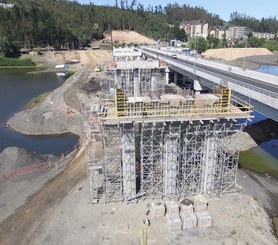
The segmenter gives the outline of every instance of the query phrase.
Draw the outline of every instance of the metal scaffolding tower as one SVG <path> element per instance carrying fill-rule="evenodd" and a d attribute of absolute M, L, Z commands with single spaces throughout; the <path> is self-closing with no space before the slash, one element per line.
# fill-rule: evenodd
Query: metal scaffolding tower
<path fill-rule="evenodd" d="M 127 69 L 121 70 L 119 69 L 115 71 L 115 75 L 116 87 L 121 90 L 125 92 L 126 96 L 136 96 L 134 97 L 150 95 L 151 90 L 162 94 L 165 92 L 165 78 L 160 74 L 158 69 Z"/>
<path fill-rule="evenodd" d="M 81 109 L 83 115 L 83 119 L 85 142 L 85 151 L 87 160 L 89 177 L 89 185 L 90 199 L 90 203 L 95 203 L 99 201 L 103 194 L 104 178 L 102 172 L 102 155 L 101 151 L 102 145 L 102 141 L 100 127 L 99 122 L 97 116 L 97 112 L 100 106 L 97 99 L 88 101 L 83 101 Z"/>
<path fill-rule="evenodd" d="M 140 191 L 144 194 L 159 195 L 163 196 L 163 138 L 164 128 L 163 123 L 157 123 L 141 123 L 141 136 L 140 134 L 141 141 L 141 152 L 140 150 L 141 166 Z"/>
<path fill-rule="evenodd" d="M 102 100 L 112 100 L 114 99 L 114 95 L 115 79 L 110 77 L 106 77 L 100 81 L 100 89 L 99 98 Z"/>
<path fill-rule="evenodd" d="M 224 120 L 207 120 L 163 122 L 140 122 L 135 124 L 130 122 L 120 123 L 113 125 L 102 124 L 104 190 L 105 202 L 113 201 L 130 200 L 142 195 L 149 197 L 168 197 L 173 199 L 177 199 L 186 196 L 200 193 L 204 193 L 212 195 L 219 195 L 232 189 L 236 180 L 236 174 L 238 166 L 238 151 L 232 151 L 226 147 L 233 138 L 246 124 L 246 119 L 242 119 L 235 122 L 231 120 L 222 119 Z M 95 193 L 95 189 L 93 187 L 91 195 Z M 140 149 L 135 148 L 140 144 Z M 139 177 L 139 181 L 135 180 Z"/>
<path fill-rule="evenodd" d="M 103 152 L 103 158 L 104 162 L 103 167 L 105 182 L 105 198 L 106 202 L 123 200 L 123 172 L 122 165 L 121 142 L 121 128 L 117 125 L 102 125 Z"/>
<path fill-rule="evenodd" d="M 204 193 L 211 195 L 220 195 L 225 192 L 232 190 L 235 186 L 239 152 L 228 146 L 236 134 L 245 127 L 250 116 L 251 108 L 249 104 L 239 101 L 231 95 L 231 89 L 223 88 L 216 94 L 207 94 L 179 93 L 165 94 L 165 84 L 159 69 L 153 67 L 148 69 L 144 66 L 134 69 L 128 68 L 124 69 L 117 66 L 113 71 L 115 76 L 114 80 L 108 77 L 100 81 L 100 101 L 92 99 L 83 103 L 82 108 L 84 123 L 84 132 L 86 139 L 86 153 L 88 165 L 90 192 L 90 202 L 109 202 L 126 200 L 130 201 L 142 196 L 151 197 L 168 197 L 172 200 L 195 194 Z"/>

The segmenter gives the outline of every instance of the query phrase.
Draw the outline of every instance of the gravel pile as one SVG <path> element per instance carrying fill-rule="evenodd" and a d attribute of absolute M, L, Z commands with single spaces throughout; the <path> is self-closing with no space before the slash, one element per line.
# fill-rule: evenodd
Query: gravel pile
<path fill-rule="evenodd" d="M 16 168 L 19 168 L 33 165 L 43 163 L 43 162 L 52 161 L 56 159 L 56 157 L 52 155 L 44 155 L 32 152 L 22 148 L 14 147 L 8 147 L 3 150 L 0 154 L 0 173 L 2 173 L 7 172 Z"/>

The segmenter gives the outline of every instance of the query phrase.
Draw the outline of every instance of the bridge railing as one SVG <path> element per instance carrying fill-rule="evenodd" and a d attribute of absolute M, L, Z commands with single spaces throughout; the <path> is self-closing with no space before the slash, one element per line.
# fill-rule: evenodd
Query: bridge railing
<path fill-rule="evenodd" d="M 258 89 L 258 88 L 252 85 L 246 85 L 237 81 L 237 80 L 230 78 L 226 76 L 220 75 L 214 72 L 208 71 L 207 70 L 202 68 L 196 67 L 196 70 L 198 70 L 221 79 L 221 80 L 230 82 L 239 86 L 241 86 L 249 89 L 258 93 L 266 95 L 276 99 L 278 99 L 278 94 L 274 92 L 266 90 L 262 88 Z"/>
<path fill-rule="evenodd" d="M 194 65 L 196 66 L 191 65 L 193 73 L 199 71 L 204 72 L 208 74 L 226 81 L 230 82 L 239 86 L 241 86 L 251 90 L 257 93 L 268 96 L 275 99 L 278 99 L 278 94 L 274 92 L 262 88 L 258 88 L 255 86 L 247 84 L 249 85 L 247 85 L 240 82 L 227 76 L 219 75 L 219 74 L 215 72 L 209 71 L 206 69 L 205 69 L 198 67 L 198 63 Z M 144 52 L 151 53 L 153 53 L 154 56 L 158 54 L 159 53 L 160 55 L 163 54 L 164 59 L 168 59 L 172 62 L 171 63 L 175 62 L 179 65 L 178 60 L 174 60 L 170 57 L 162 52 L 157 50 L 155 51 L 143 48 Z M 195 72 L 194 70 L 195 68 Z"/>

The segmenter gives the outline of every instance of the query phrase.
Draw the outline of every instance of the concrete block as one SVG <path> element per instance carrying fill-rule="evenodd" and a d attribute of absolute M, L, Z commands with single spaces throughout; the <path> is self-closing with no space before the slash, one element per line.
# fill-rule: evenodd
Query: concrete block
<path fill-rule="evenodd" d="M 198 212 L 196 213 L 197 221 L 197 227 L 201 228 L 204 227 L 211 227 L 213 225 L 213 221 L 211 215 L 207 212 Z"/>
<path fill-rule="evenodd" d="M 165 214 L 165 206 L 164 204 L 159 202 L 160 203 L 156 203 L 152 202 L 150 210 L 150 215 L 152 219 L 155 218 L 163 217 Z"/>
<path fill-rule="evenodd" d="M 208 208 L 208 204 L 206 199 L 201 195 L 197 195 L 195 196 L 189 198 L 189 199 L 194 202 L 193 207 L 193 211 L 196 212 L 203 212 L 207 211 Z"/>
<path fill-rule="evenodd" d="M 183 215 L 192 214 L 193 212 L 193 208 L 194 202 L 188 199 L 185 199 L 181 201 L 180 204 L 180 213 L 181 217 Z"/>
<path fill-rule="evenodd" d="M 176 230 L 180 230 L 181 228 L 181 220 L 179 216 L 177 215 L 171 215 L 173 216 L 167 215 L 166 218 L 168 229 L 169 230 L 171 231 Z"/>
<path fill-rule="evenodd" d="M 191 213 L 191 214 L 182 215 L 180 216 L 181 218 L 182 226 L 182 230 L 184 230 L 197 227 L 197 218 L 195 214 Z"/>
<path fill-rule="evenodd" d="M 179 215 L 179 204 L 176 202 L 172 201 L 168 201 L 165 203 L 166 209 L 166 214 L 170 216 L 177 215 Z"/>

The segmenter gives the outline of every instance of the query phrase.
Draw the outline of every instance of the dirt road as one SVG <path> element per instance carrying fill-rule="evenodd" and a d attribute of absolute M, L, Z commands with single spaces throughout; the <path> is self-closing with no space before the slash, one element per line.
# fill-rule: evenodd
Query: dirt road
<path fill-rule="evenodd" d="M 77 186 L 81 181 L 85 179 L 87 175 L 86 170 L 85 155 L 83 152 L 81 155 L 71 162 L 67 168 L 60 174 L 47 183 L 38 191 L 27 199 L 24 205 L 19 208 L 15 213 L 8 217 L 0 223 L 0 245 L 28 244 L 32 243 L 32 239 L 38 236 L 43 227 L 51 217 L 55 209 L 63 200 L 70 190 Z"/>

